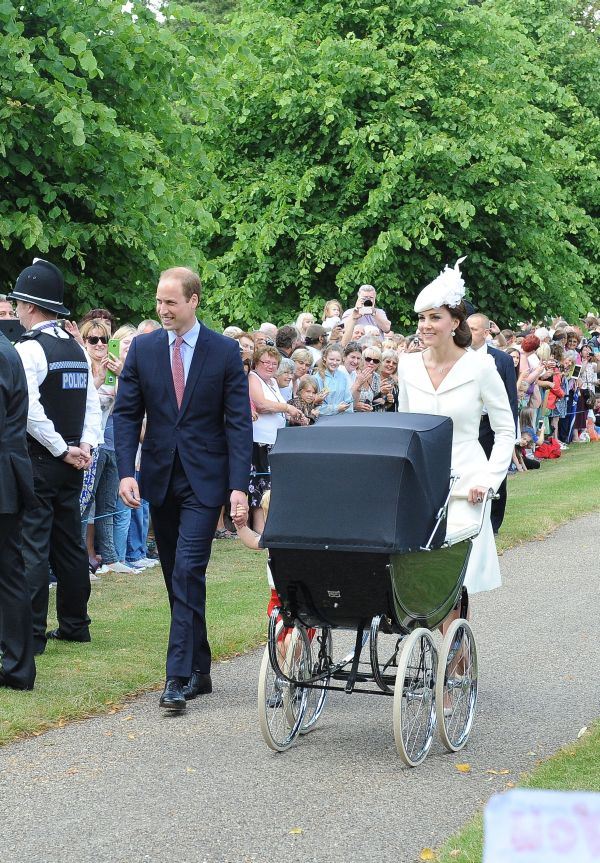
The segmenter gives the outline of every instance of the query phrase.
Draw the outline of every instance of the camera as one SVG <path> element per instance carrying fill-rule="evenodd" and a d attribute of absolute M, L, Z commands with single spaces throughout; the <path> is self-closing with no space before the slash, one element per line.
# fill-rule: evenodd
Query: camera
<path fill-rule="evenodd" d="M 366 307 L 372 307 L 373 305 L 373 301 L 369 299 L 365 299 L 363 303 L 363 306 Z"/>

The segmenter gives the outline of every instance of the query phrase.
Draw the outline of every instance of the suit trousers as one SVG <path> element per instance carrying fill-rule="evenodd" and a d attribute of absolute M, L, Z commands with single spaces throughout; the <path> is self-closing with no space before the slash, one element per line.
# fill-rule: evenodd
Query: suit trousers
<path fill-rule="evenodd" d="M 206 590 L 205 575 L 210 556 L 215 531 L 221 507 L 207 507 L 199 502 L 190 485 L 177 453 L 165 499 L 161 506 L 151 506 L 150 511 L 159 555 L 171 609 L 171 621 L 166 664 L 166 676 L 188 679 L 193 671 L 210 673 L 211 653 L 207 635 L 205 612 Z"/>
<path fill-rule="evenodd" d="M 492 500 L 490 518 L 494 534 L 497 534 L 503 522 L 507 501 L 507 478 L 505 477 L 498 489 L 498 499 Z M 494 434 L 488 424 L 489 430 L 479 434 L 479 442 L 489 460 L 494 444 Z"/>
<path fill-rule="evenodd" d="M 41 653 L 45 648 L 49 592 L 49 563 L 57 580 L 56 607 L 60 634 L 66 638 L 83 641 L 90 641 L 87 605 L 90 594 L 89 567 L 87 551 L 83 544 L 79 501 L 83 478 L 82 472 L 51 456 L 40 453 L 36 447 L 31 452 L 37 506 L 24 512 L 22 528 L 22 546 L 26 578 L 29 585 L 32 603 L 34 650 Z"/>
<path fill-rule="evenodd" d="M 2 656 L 2 670 L 10 683 L 16 687 L 26 689 L 33 687 L 36 673 L 33 649 L 33 639 L 31 601 L 25 575 L 20 542 L 21 526 L 21 513 L 17 514 L 0 514 L 0 652 Z"/>

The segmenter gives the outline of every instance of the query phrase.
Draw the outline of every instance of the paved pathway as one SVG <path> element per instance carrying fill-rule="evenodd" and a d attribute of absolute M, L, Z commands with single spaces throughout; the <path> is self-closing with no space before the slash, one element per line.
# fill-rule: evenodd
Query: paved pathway
<path fill-rule="evenodd" d="M 318 728 L 285 754 L 274 754 L 263 745 L 256 716 L 255 695 L 260 651 L 214 668 L 215 692 L 190 704 L 185 715 L 171 718 L 160 714 L 155 693 L 133 701 L 120 713 L 74 724 L 0 750 L 0 861 L 27 863 L 265 863 L 277 860 L 328 863 L 340 861 L 414 862 L 423 846 L 437 846 L 493 794 L 570 740 L 597 716 L 600 701 L 599 578 L 597 555 L 600 515 L 592 515 L 573 522 L 546 539 L 506 553 L 502 561 L 504 588 L 476 598 L 475 609 L 481 675 L 479 707 L 469 746 L 457 756 L 447 754 L 437 742 L 424 764 L 413 770 L 403 767 L 394 749 L 391 699 L 332 693 Z M 472 772 L 462 775 L 455 764 L 469 762 Z M 509 776 L 488 773 L 509 769 Z"/>

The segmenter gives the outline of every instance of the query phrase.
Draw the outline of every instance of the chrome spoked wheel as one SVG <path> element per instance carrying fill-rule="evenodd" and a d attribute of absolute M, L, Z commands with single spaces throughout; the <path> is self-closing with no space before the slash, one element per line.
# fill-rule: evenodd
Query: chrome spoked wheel
<path fill-rule="evenodd" d="M 310 663 L 310 677 L 314 677 L 325 672 L 331 667 L 332 647 L 332 637 L 330 628 L 320 627 L 314 631 L 313 639 L 309 639 L 309 646 L 311 658 Z M 300 734 L 305 734 L 313 730 L 324 709 L 329 692 L 325 687 L 329 684 L 331 674 L 327 673 L 314 687 L 307 690 L 307 705 L 305 715 L 300 730 Z"/>
<path fill-rule="evenodd" d="M 444 638 L 440 651 L 439 672 L 436 684 L 436 707 L 439 720 L 439 733 L 444 746 L 449 750 L 454 752 L 463 748 L 468 739 L 472 726 L 477 698 L 478 674 L 477 656 L 475 640 L 470 624 L 464 619 L 458 619 L 452 622 Z"/>
<path fill-rule="evenodd" d="M 399 657 L 394 694 L 394 733 L 397 751 L 404 762 L 411 767 L 417 766 L 426 758 L 432 743 L 436 725 L 435 685 L 437 669 L 437 654 L 431 633 L 426 628 L 418 628 L 403 640 Z"/>
<path fill-rule="evenodd" d="M 306 710 L 308 690 L 300 688 L 278 676 L 272 664 L 268 644 L 261 663 L 258 687 L 258 709 L 260 729 L 266 744 L 275 751 L 284 751 L 289 748 L 300 731 Z M 306 675 L 304 669 L 310 664 L 310 646 L 305 632 L 304 637 L 294 638 L 294 633 L 303 631 L 296 628 L 284 629 L 283 624 L 278 624 L 275 634 L 278 659 L 281 669 L 285 675 L 297 681 Z"/>

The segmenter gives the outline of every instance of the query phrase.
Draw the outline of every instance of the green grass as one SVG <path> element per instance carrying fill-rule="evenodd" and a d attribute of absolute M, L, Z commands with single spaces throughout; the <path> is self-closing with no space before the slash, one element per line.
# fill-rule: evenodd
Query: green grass
<path fill-rule="evenodd" d="M 49 642 L 43 655 L 37 658 L 37 679 L 33 692 L 19 692 L 0 688 L 0 746 L 21 735 L 39 733 L 51 726 L 104 711 L 117 709 L 125 696 L 158 686 L 163 678 L 169 619 L 168 602 L 160 568 L 156 567 L 138 575 L 107 574 L 93 584 L 89 610 L 92 621 L 92 644 L 82 644 Z M 207 605 L 211 647 L 215 658 L 220 659 L 246 651 L 264 639 L 268 594 L 264 553 L 251 552 L 234 540 L 215 542 L 207 581 Z"/>
<path fill-rule="evenodd" d="M 51 726 L 119 707 L 123 698 L 137 692 L 159 686 L 164 677 L 164 663 L 169 617 L 166 595 L 160 571 L 156 568 L 136 576 L 107 575 L 93 585 L 90 612 L 92 619 L 92 643 L 87 645 L 49 643 L 44 655 L 37 659 L 38 674 L 35 688 L 30 694 L 0 688 L 0 746 L 22 735 L 39 733 Z M 558 461 L 544 463 L 541 470 L 509 479 L 509 505 L 499 544 L 500 550 L 545 534 L 554 527 L 577 515 L 600 508 L 600 444 L 574 446 Z M 238 541 L 215 542 L 207 579 L 207 603 L 209 634 L 214 657 L 218 659 L 241 653 L 259 644 L 265 638 L 267 594 L 265 554 L 245 550 Z"/>
<path fill-rule="evenodd" d="M 556 755 L 540 764 L 531 774 L 523 777 L 519 783 L 520 787 L 554 790 L 579 791 L 598 791 L 600 787 L 600 723 L 596 723 L 581 739 L 559 751 Z M 483 817 L 478 813 L 460 832 L 445 843 L 434 859 L 442 863 L 452 863 L 457 860 L 461 863 L 481 863 L 483 852 Z"/>

